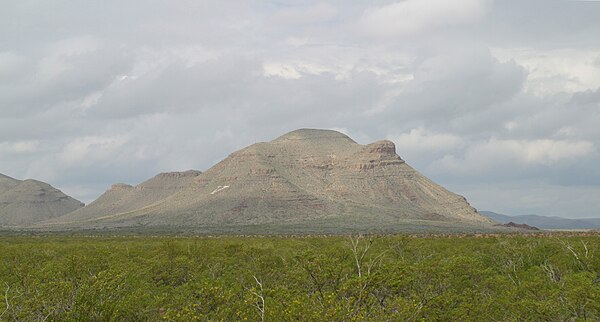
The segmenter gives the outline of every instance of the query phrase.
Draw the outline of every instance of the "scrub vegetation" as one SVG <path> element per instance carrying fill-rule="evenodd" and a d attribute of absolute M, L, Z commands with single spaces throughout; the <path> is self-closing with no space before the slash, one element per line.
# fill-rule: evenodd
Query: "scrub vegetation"
<path fill-rule="evenodd" d="M 59 321 L 208 320 L 292 321 L 355 320 L 466 320 L 489 321 L 534 320 L 600 320 L 600 235 L 556 235 L 413 236 L 253 237 L 29 236 L 0 236 L 0 320 Z"/>

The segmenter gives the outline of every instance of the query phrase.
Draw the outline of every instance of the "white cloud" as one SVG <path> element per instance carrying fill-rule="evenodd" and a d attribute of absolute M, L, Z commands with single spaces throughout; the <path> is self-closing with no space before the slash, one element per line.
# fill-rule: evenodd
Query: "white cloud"
<path fill-rule="evenodd" d="M 96 91 L 84 97 L 81 101 L 80 105 L 83 110 L 86 110 L 97 104 L 102 96 L 102 92 L 100 91 Z M 122 79 L 124 80 L 126 77 Z"/>
<path fill-rule="evenodd" d="M 286 64 L 276 63 L 268 63 L 263 65 L 264 71 L 264 75 L 268 77 L 273 76 L 280 77 L 286 79 L 297 79 L 302 76 L 300 72 L 294 67 Z"/>
<path fill-rule="evenodd" d="M 318 75 L 328 73 L 335 75 L 336 79 L 340 80 L 349 78 L 352 71 L 353 67 L 347 68 L 343 66 L 327 65 L 305 61 L 289 61 L 287 62 L 271 62 L 263 64 L 264 71 L 263 75 L 268 77 L 271 76 L 275 76 L 287 79 L 298 79 L 304 75 Z"/>
<path fill-rule="evenodd" d="M 453 1 L 441 0 L 408 0 L 382 6 L 367 9 L 362 16 L 359 23 L 368 33 L 377 36 L 397 36 L 408 35 L 417 33 L 440 27 L 452 26 L 471 23 L 479 20 L 484 16 L 488 9 L 489 5 L 489 1 L 483 0 L 457 0 Z"/>
<path fill-rule="evenodd" d="M 110 137 L 88 136 L 87 137 L 77 138 L 67 144 L 64 148 L 60 156 L 61 161 L 71 164 L 78 162 L 92 163 L 105 160 L 108 160 L 115 157 L 115 154 L 129 139 L 123 136 Z"/>
<path fill-rule="evenodd" d="M 600 87 L 600 67 L 597 63 L 598 57 L 598 50 L 564 49 L 507 48 L 492 48 L 492 55 L 502 61 L 508 61 L 513 60 L 528 70 L 528 78 L 525 84 L 525 91 L 541 97 L 562 92 L 572 93 L 589 90 L 594 90 Z"/>
<path fill-rule="evenodd" d="M 35 152 L 39 149 L 39 141 L 21 141 L 17 142 L 0 142 L 0 153 L 5 155 L 12 154 L 26 154 L 30 153 Z"/>
<path fill-rule="evenodd" d="M 464 141 L 458 136 L 447 133 L 436 133 L 422 127 L 418 127 L 418 128 L 410 130 L 410 132 L 402 134 L 398 136 L 392 136 L 392 139 L 396 142 L 398 151 L 402 151 L 402 153 L 408 150 L 414 150 L 424 152 L 428 152 L 447 151 L 452 150 L 464 145 Z"/>
<path fill-rule="evenodd" d="M 497 149 L 511 153 L 519 160 L 526 164 L 540 164 L 549 165 L 564 160 L 570 160 L 588 156 L 596 150 L 592 142 L 586 141 L 548 140 L 548 139 L 527 141 L 511 140 L 493 140 L 484 146 L 484 152 L 491 152 Z"/>
<path fill-rule="evenodd" d="M 272 17 L 274 22 L 280 24 L 313 24 L 331 20 L 335 18 L 338 13 L 338 11 L 336 7 L 330 4 L 324 3 L 318 3 L 320 4 L 305 6 L 298 6 L 286 7 L 275 12 Z"/>
<path fill-rule="evenodd" d="M 457 175 L 480 175 L 486 172 L 498 172 L 503 169 L 510 168 L 516 170 L 524 166 L 549 166 L 563 162 L 568 162 L 591 156 L 597 150 L 592 142 L 586 141 L 541 139 L 537 140 L 517 140 L 492 138 L 483 142 L 470 144 L 462 157 L 458 157 L 449 154 L 431 164 L 430 169 L 434 172 L 438 173 L 450 171 Z"/>

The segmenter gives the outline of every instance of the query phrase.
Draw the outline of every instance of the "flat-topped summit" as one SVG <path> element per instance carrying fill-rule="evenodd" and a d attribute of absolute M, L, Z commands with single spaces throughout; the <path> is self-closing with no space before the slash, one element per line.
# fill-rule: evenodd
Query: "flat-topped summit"
<path fill-rule="evenodd" d="M 392 141 L 388 140 L 381 140 L 367 145 L 366 148 L 370 154 L 371 153 L 386 155 L 396 155 L 396 149 L 395 145 Z"/>
<path fill-rule="evenodd" d="M 277 138 L 270 142 L 292 141 L 296 140 L 309 141 L 322 141 L 343 140 L 355 143 L 351 138 L 344 134 L 333 130 L 313 129 L 309 129 L 305 128 L 304 129 L 300 129 L 289 132 Z"/>
<path fill-rule="evenodd" d="M 386 139 L 366 145 L 358 144 L 344 134 L 330 130 L 301 129 L 285 134 L 272 141 L 255 144 L 233 153 L 203 173 L 161 174 L 120 194 L 110 190 L 86 207 L 48 223 L 48 226 L 70 225 L 76 227 L 98 228 L 103 227 L 181 227 L 192 229 L 244 232 L 253 227 L 271 227 L 272 232 L 294 231 L 299 232 L 327 232 L 383 230 L 390 231 L 409 230 L 413 227 L 429 226 L 452 227 L 491 227 L 492 222 L 479 214 L 463 198 L 434 183 L 409 166 L 397 155 L 394 143 Z"/>
<path fill-rule="evenodd" d="M 23 226 L 28 225 L 60 216 L 73 211 L 84 206 L 82 203 L 66 195 L 61 191 L 46 183 L 36 180 L 31 179 L 23 180 L 18 180 L 4 175 L 0 175 L 0 226 Z"/>

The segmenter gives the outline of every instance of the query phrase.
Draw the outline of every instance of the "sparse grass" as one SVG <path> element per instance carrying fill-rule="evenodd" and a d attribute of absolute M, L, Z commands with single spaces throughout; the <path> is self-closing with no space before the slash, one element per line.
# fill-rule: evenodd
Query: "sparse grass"
<path fill-rule="evenodd" d="M 63 236 L 0 236 L 0 320 L 238 320 L 265 320 L 270 321 L 305 320 L 557 320 L 600 320 L 600 283 L 596 282 L 600 268 L 600 235 L 551 234 L 532 236 L 513 235 L 411 236 L 403 235 L 351 237 L 345 236 L 319 237 L 312 236 L 296 237 L 273 236 L 233 237 Z"/>

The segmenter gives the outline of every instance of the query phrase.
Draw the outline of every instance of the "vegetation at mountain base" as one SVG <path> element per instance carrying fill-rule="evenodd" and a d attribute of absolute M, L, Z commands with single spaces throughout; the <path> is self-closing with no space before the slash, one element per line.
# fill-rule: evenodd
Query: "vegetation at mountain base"
<path fill-rule="evenodd" d="M 373 236 L 239 237 L 43 236 L 0 236 L 0 321 L 51 321 L 222 320 L 278 321 L 417 320 L 505 321 L 520 320 L 600 320 L 600 235 L 555 235 L 413 236 L 403 235 Z"/>

